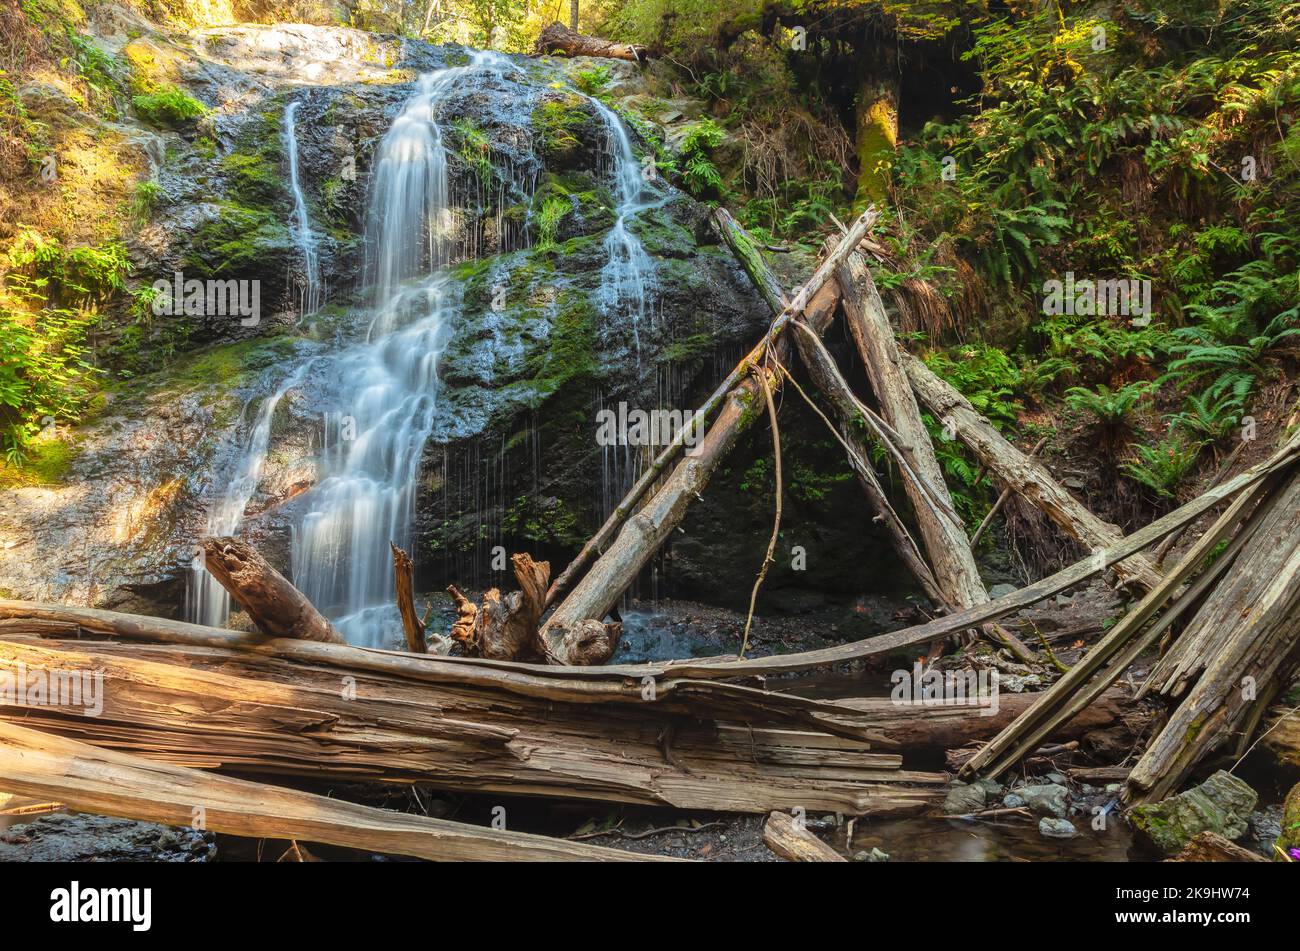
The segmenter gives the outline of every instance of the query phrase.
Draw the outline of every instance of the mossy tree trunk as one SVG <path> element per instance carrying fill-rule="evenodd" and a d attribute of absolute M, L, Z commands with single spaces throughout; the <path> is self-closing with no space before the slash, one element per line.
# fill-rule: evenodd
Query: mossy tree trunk
<path fill-rule="evenodd" d="M 900 90 L 897 55 L 894 36 L 868 36 L 861 45 L 859 55 L 860 73 L 855 109 L 855 149 L 858 162 L 858 176 L 855 207 L 861 209 L 873 204 L 883 207 L 888 203 L 893 163 L 898 135 L 898 113 Z"/>

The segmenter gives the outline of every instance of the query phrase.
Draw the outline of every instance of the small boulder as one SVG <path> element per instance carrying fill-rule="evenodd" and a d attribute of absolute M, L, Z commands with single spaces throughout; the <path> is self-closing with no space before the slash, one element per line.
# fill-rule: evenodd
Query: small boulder
<path fill-rule="evenodd" d="M 981 785 L 968 785 L 961 783 L 954 783 L 951 787 L 943 806 L 944 813 L 950 815 L 962 815 L 977 812 L 983 809 L 986 803 L 986 791 Z"/>
<path fill-rule="evenodd" d="M 1197 833 L 1205 831 L 1215 832 L 1233 841 L 1246 833 L 1249 818 L 1255 807 L 1258 797 L 1254 790 L 1241 780 L 1223 770 L 1212 775 L 1202 784 L 1157 803 L 1137 806 L 1129 811 L 1128 818 L 1135 830 L 1147 841 L 1166 855 L 1177 855 Z"/>
<path fill-rule="evenodd" d="M 1017 793 L 1009 793 L 1002 799 L 1002 805 L 1006 808 L 1021 808 L 1026 806 L 1026 800 Z"/>
<path fill-rule="evenodd" d="M 1063 819 L 1067 815 L 1069 794 L 1066 787 L 1052 783 L 1040 785 L 1026 786 L 1017 791 L 1033 811 L 1041 815 Z"/>
<path fill-rule="evenodd" d="M 1078 833 L 1075 827 L 1070 821 L 1061 818 L 1043 817 L 1039 824 L 1039 832 L 1044 837 L 1060 839 L 1068 839 L 1076 837 Z"/>

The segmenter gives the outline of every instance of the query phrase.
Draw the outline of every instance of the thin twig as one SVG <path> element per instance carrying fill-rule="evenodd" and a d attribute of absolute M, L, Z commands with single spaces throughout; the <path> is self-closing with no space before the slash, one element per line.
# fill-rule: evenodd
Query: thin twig
<path fill-rule="evenodd" d="M 783 479 L 782 474 L 782 457 L 779 428 L 777 414 L 768 379 L 767 372 L 761 370 L 756 375 L 764 395 L 772 431 L 775 465 L 775 508 L 773 528 L 764 558 L 753 587 L 747 615 L 739 657 L 743 659 L 746 652 L 758 594 L 772 561 L 779 534 L 782 512 Z"/>

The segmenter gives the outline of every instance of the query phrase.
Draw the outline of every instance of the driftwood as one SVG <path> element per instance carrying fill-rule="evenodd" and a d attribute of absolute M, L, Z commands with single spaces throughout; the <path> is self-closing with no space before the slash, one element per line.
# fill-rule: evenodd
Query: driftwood
<path fill-rule="evenodd" d="M 793 862 L 847 862 L 845 858 L 818 838 L 791 815 L 783 812 L 772 812 L 765 823 L 763 833 L 763 842 L 776 855 Z"/>
<path fill-rule="evenodd" d="M 767 386 L 779 388 L 780 378 L 761 365 L 770 347 L 781 351 L 785 326 L 800 315 L 829 278 L 838 264 L 859 243 L 877 218 L 874 208 L 866 210 L 809 279 L 794 301 L 773 321 L 762 341 L 738 364 L 699 411 L 696 418 L 704 420 L 714 406 L 721 405 L 721 411 L 704 436 L 676 466 L 650 501 L 633 516 L 632 510 L 643 494 L 683 447 L 687 428 L 665 449 L 553 586 L 558 593 L 582 570 L 584 563 L 618 531 L 615 539 L 557 607 L 544 626 L 543 636 L 549 644 L 569 636 L 590 620 L 602 620 L 679 523 L 691 502 L 697 498 L 722 460 L 758 415 L 750 405 L 762 395 L 754 374 L 768 374 Z M 548 591 L 548 599 L 558 595 Z"/>
<path fill-rule="evenodd" d="M 250 837 L 301 840 L 370 851 L 446 861 L 635 861 L 658 858 L 525 833 L 490 829 L 360 805 L 294 790 L 216 775 L 109 750 L 0 721 L 0 786 L 23 794 L 51 798 L 77 810 Z"/>
<path fill-rule="evenodd" d="M 541 32 L 535 45 L 535 52 L 543 55 L 559 53 L 568 56 L 585 56 L 617 59 L 640 62 L 649 56 L 647 48 L 641 45 L 620 43 L 579 33 L 555 20 Z"/>
<path fill-rule="evenodd" d="M 1025 455 L 1008 441 L 957 391 L 927 368 L 918 358 L 907 354 L 902 362 L 912 387 L 923 402 L 973 453 L 980 462 L 1042 512 L 1071 537 L 1090 550 L 1110 548 L 1121 538 L 1118 529 L 1095 516 L 1056 481 L 1042 464 Z M 1116 574 L 1124 581 L 1149 589 L 1158 582 L 1160 575 L 1146 556 L 1136 556 L 1115 566 Z"/>
<path fill-rule="evenodd" d="M 317 610 L 305 596 L 277 571 L 250 544 L 235 538 L 206 538 L 202 544 L 205 568 L 216 578 L 246 612 L 260 631 L 271 636 L 344 644 L 344 638 Z"/>

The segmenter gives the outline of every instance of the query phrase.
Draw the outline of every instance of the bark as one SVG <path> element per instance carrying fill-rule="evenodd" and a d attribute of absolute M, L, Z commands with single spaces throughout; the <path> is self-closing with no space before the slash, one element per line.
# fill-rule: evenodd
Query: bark
<path fill-rule="evenodd" d="M 344 638 L 316 609 L 306 597 L 281 575 L 251 546 L 237 538 L 208 538 L 203 541 L 204 565 L 247 613 L 259 630 L 268 635 L 332 643 L 345 643 Z"/>
<path fill-rule="evenodd" d="M 1068 535 L 1089 550 L 1110 548 L 1120 540 L 1120 533 L 1116 527 L 1101 520 L 1075 499 L 1051 475 L 1044 466 L 1024 454 L 999 434 L 985 418 L 975 411 L 962 395 L 932 372 L 916 357 L 907 354 L 903 359 L 907 375 L 913 389 L 939 420 L 943 420 L 981 463 L 1046 515 Z M 1158 583 L 1160 575 L 1149 559 L 1140 555 L 1115 566 L 1121 580 L 1148 590 Z"/>
<path fill-rule="evenodd" d="M 684 433 L 660 454 L 651 468 L 556 584 L 580 572 L 582 564 L 618 530 L 617 537 L 557 608 L 542 630 L 548 645 L 581 636 L 585 621 L 603 619 L 684 516 L 689 504 L 702 492 L 714 471 L 758 415 L 761 391 L 753 374 L 768 374 L 768 385 L 779 389 L 780 380 L 759 363 L 773 346 L 780 358 L 785 347 L 783 333 L 789 322 L 801 314 L 830 278 L 837 264 L 857 246 L 877 218 L 873 209 L 863 213 L 814 273 L 795 299 L 773 322 L 763 340 L 737 366 L 696 415 L 702 420 L 719 403 L 722 410 L 704 437 L 675 468 L 648 504 L 631 516 L 639 491 L 644 492 L 682 447 Z M 621 519 L 628 518 L 618 531 Z"/>
<path fill-rule="evenodd" d="M 543 30 L 535 44 L 535 52 L 542 55 L 558 53 L 569 56 L 585 56 L 618 59 L 639 62 L 647 58 L 649 54 L 646 47 L 634 44 L 623 44 L 600 38 L 583 35 L 576 31 L 576 0 L 574 4 L 575 25 L 572 29 L 556 21 L 552 23 Z"/>
<path fill-rule="evenodd" d="M 780 857 L 793 862 L 847 862 L 845 858 L 810 832 L 790 815 L 782 812 L 771 812 L 764 826 L 763 840 L 769 849 Z"/>
<path fill-rule="evenodd" d="M 898 138 L 898 116 L 900 83 L 894 45 L 887 41 L 865 45 L 871 52 L 859 54 L 863 64 L 855 107 L 855 147 L 858 163 L 857 205 L 864 207 L 869 204 L 882 205 L 889 201 L 892 178 L 892 166 Z"/>
<path fill-rule="evenodd" d="M 77 810 L 178 826 L 192 826 L 244 837 L 299 840 L 442 861 L 637 861 L 651 857 L 544 836 L 490 829 L 355 804 L 332 798 L 213 774 L 109 750 L 0 721 L 0 786 L 27 795 L 49 797 Z"/>
<path fill-rule="evenodd" d="M 874 814 L 909 814 L 926 809 L 941 794 L 942 774 L 903 770 L 900 755 L 875 753 L 870 742 L 818 731 L 800 717 L 764 715 L 760 708 L 783 703 L 780 696 L 723 685 L 733 702 L 714 703 L 712 690 L 666 680 L 653 692 L 634 681 L 619 701 L 589 683 L 547 696 L 491 665 L 483 671 L 499 676 L 465 678 L 475 665 L 430 655 L 417 656 L 296 642 L 248 643 L 238 633 L 199 628 L 204 636 L 177 644 L 54 639 L 8 633 L 0 643 L 0 674 L 12 679 L 29 670 L 58 671 L 71 683 L 90 675 L 102 678 L 99 716 L 85 716 L 83 706 L 0 707 L 0 719 L 20 719 L 24 725 L 177 765 L 333 781 L 424 784 L 445 789 L 758 813 L 795 808 Z M 860 735 L 867 732 L 872 715 L 822 702 L 814 706 Z M 279 643 L 288 657 L 268 651 Z M 788 698 L 803 710 L 810 702 Z"/>
<path fill-rule="evenodd" d="M 1210 831 L 1204 831 L 1194 836 L 1178 855 L 1165 861 L 1178 862 L 1268 862 L 1265 858 L 1233 842 L 1220 834 Z"/>

